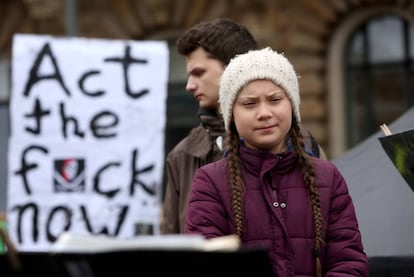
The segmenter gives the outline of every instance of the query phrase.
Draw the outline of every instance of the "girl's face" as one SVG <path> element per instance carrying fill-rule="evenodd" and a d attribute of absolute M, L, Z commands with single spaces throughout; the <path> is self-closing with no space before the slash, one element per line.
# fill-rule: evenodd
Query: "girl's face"
<path fill-rule="evenodd" d="M 280 153 L 287 150 L 287 135 L 291 127 L 292 121 L 292 108 L 290 100 L 282 88 L 278 86 L 271 81 L 267 80 L 254 80 L 246 85 L 239 93 L 233 106 L 233 119 L 240 136 L 244 139 L 245 146 L 255 149 L 265 150 L 274 153 Z"/>

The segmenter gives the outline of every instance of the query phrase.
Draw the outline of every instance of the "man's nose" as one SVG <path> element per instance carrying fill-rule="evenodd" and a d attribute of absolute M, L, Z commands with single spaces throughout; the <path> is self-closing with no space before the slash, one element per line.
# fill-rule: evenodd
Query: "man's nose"
<path fill-rule="evenodd" d="M 191 76 L 189 77 L 188 78 L 186 85 L 186 90 L 189 92 L 194 92 L 197 87 L 196 83 L 192 77 Z"/>

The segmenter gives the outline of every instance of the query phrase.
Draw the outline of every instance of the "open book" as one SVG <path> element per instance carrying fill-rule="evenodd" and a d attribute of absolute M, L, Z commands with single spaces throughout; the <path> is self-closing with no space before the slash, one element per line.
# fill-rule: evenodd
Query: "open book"
<path fill-rule="evenodd" d="M 234 251 L 239 249 L 240 245 L 240 239 L 235 235 L 224 236 L 210 239 L 206 239 L 200 235 L 175 234 L 165 235 L 141 235 L 131 239 L 121 239 L 103 235 L 81 235 L 68 232 L 63 232 L 52 246 L 51 252 L 61 253 L 80 252 L 103 252 L 125 250 L 189 250 L 212 251 Z"/>

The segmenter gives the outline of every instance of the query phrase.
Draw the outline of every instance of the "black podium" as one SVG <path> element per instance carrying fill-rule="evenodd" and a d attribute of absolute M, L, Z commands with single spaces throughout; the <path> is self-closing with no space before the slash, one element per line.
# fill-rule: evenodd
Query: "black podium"
<path fill-rule="evenodd" d="M 10 262 L 9 257 L 5 254 L 0 254 L 0 277 L 48 276 L 59 277 L 99 277 L 114 273 L 118 276 L 158 276 L 162 274 L 170 276 L 190 277 L 235 276 L 252 276 L 271 277 L 272 273 L 266 250 L 260 249 L 242 249 L 237 251 L 204 251 L 182 250 L 128 250 L 93 253 L 18 253 L 18 259 L 21 265 L 20 270 L 15 270 Z"/>

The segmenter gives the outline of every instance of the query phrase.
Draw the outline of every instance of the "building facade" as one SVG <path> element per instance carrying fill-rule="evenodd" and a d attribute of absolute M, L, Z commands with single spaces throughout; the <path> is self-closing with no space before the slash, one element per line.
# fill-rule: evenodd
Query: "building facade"
<path fill-rule="evenodd" d="M 171 47 L 166 152 L 199 121 L 195 116 L 196 104 L 185 90 L 185 68 L 182 58 L 175 53 L 174 43 L 177 37 L 187 28 L 198 22 L 218 17 L 226 17 L 245 24 L 258 41 L 261 47 L 269 46 L 285 54 L 293 63 L 300 77 L 302 123 L 313 133 L 331 160 L 380 129 L 379 125 L 390 123 L 414 104 L 413 75 L 414 37 L 414 2 L 409 0 L 302 0 L 298 1 L 278 0 L 226 0 L 222 1 L 214 0 L 90 0 L 86 1 L 66 0 L 0 0 L 0 114 L 1 176 L 6 176 L 6 165 L 8 130 L 8 104 L 10 92 L 10 67 L 12 41 L 14 33 L 48 34 L 58 36 L 74 36 L 94 38 L 143 40 L 152 39 L 168 41 Z M 2 177 L 2 187 L 5 182 Z"/>

